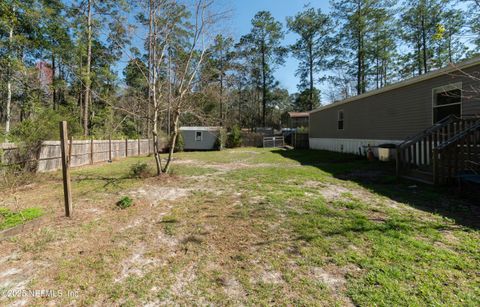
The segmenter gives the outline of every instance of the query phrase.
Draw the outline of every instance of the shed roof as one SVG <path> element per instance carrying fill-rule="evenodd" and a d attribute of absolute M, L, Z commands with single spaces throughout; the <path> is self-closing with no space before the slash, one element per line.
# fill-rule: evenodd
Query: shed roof
<path fill-rule="evenodd" d="M 445 67 L 425 74 L 414 77 L 386 86 L 382 88 L 370 91 L 360 95 L 355 96 L 339 101 L 334 102 L 328 105 L 320 107 L 316 109 L 311 111 L 310 113 L 315 113 L 327 109 L 341 105 L 353 102 L 367 97 L 376 95 L 396 89 L 404 87 L 424 81 L 450 73 L 456 71 L 460 72 L 462 70 L 476 65 L 480 65 L 480 56 L 461 62 L 457 63 L 452 63 Z"/>
<path fill-rule="evenodd" d="M 194 127 L 196 126 L 192 127 L 180 127 L 180 131 L 217 131 L 221 129 L 221 127 L 212 127 L 198 126 Z"/>
<path fill-rule="evenodd" d="M 310 112 L 290 112 L 288 113 L 291 118 L 298 118 L 305 117 L 309 117 Z"/>

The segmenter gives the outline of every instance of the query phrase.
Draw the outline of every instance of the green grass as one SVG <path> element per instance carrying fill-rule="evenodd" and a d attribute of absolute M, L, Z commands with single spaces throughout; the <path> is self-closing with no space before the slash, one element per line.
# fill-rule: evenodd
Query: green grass
<path fill-rule="evenodd" d="M 266 154 L 280 154 L 284 167 L 261 167 L 237 170 L 224 175 L 224 179 L 250 195 L 263 195 L 265 199 L 263 203 L 248 207 L 243 207 L 239 217 L 253 218 L 254 212 L 263 211 L 261 218 L 266 223 L 277 221 L 287 212 L 288 218 L 283 225 L 286 231 L 293 231 L 298 241 L 302 243 L 300 265 L 308 267 L 332 264 L 340 268 L 353 266 L 363 273 L 350 278 L 347 273 L 347 294 L 355 304 L 364 306 L 377 305 L 456 305 L 460 303 L 473 306 L 480 298 L 478 270 L 480 266 L 479 232 L 478 227 L 470 228 L 470 223 L 456 224 L 455 220 L 464 221 L 470 212 L 464 211 L 465 205 L 462 200 L 452 197 L 445 191 L 422 185 L 416 191 L 409 188 L 410 182 L 395 182 L 387 172 L 373 183 L 360 180 L 337 180 L 350 172 L 379 170 L 389 171 L 391 166 L 359 160 L 350 156 L 315 151 L 289 152 L 270 151 Z M 349 193 L 342 194 L 340 199 L 333 201 L 326 200 L 317 189 L 301 185 L 308 181 L 357 188 L 362 187 L 370 190 L 377 205 Z M 381 204 L 390 201 L 390 197 L 404 204 L 404 208 L 393 208 Z M 445 236 L 446 232 L 458 238 L 458 242 L 453 243 Z M 449 210 L 442 210 L 445 215 L 438 214 L 439 202 Z M 307 166 L 299 168 L 288 167 L 296 162 Z M 275 161 L 279 156 L 266 158 L 263 163 Z M 409 206 L 423 211 L 408 210 Z M 477 249 L 472 248 L 472 242 L 476 242 Z M 462 220 L 457 217 L 464 215 Z M 310 193 L 310 198 L 304 195 Z"/>
<path fill-rule="evenodd" d="M 0 230 L 11 228 L 18 225 L 23 224 L 29 221 L 39 217 L 43 215 L 43 211 L 38 208 L 29 208 L 18 212 L 14 212 L 6 208 L 0 208 Z"/>
<path fill-rule="evenodd" d="M 140 305 L 150 302 L 165 302 L 186 305 L 196 302 L 207 305 L 344 305 L 350 303 L 360 306 L 475 306 L 480 300 L 480 226 L 478 209 L 447 190 L 394 179 L 392 165 L 366 161 L 355 156 L 321 151 L 242 148 L 217 152 L 187 152 L 177 154 L 172 166 L 172 176 L 161 179 L 138 179 L 128 175 L 133 164 L 144 163 L 153 168 L 153 158 L 131 158 L 114 163 L 72 170 L 74 181 L 74 194 L 89 198 L 93 202 L 98 198 L 108 199 L 113 192 L 112 205 L 128 190 L 147 184 L 190 190 L 188 196 L 147 206 L 140 201 L 128 210 L 109 210 L 97 219 L 83 222 L 78 228 L 58 229 L 39 233 L 33 242 L 23 248 L 39 259 L 45 259 L 44 251 L 58 263 L 53 281 L 46 285 L 40 277 L 34 287 L 39 288 L 80 289 L 79 304 Z M 74 251 L 73 256 L 66 259 L 62 253 L 56 259 L 51 252 L 61 238 L 65 250 Z M 118 276 L 127 268 L 134 272 L 118 281 Z"/>
<path fill-rule="evenodd" d="M 133 199 L 127 196 L 125 196 L 121 198 L 116 204 L 119 209 L 125 209 L 131 207 L 134 203 Z"/>

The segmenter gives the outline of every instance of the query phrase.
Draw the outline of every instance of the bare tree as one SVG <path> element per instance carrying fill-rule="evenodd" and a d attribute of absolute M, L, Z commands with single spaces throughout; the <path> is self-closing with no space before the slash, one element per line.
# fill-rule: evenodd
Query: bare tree
<path fill-rule="evenodd" d="M 188 97 L 192 92 L 194 88 L 194 83 L 202 65 L 204 60 L 206 51 L 213 36 L 209 31 L 211 26 L 217 21 L 222 18 L 223 13 L 213 13 L 210 9 L 214 1 L 212 0 L 196 0 L 194 4 L 193 29 L 190 39 L 190 47 L 186 53 L 186 57 L 183 65 L 179 65 L 175 71 L 176 79 L 175 91 L 172 94 L 171 104 L 173 119 L 173 132 L 169 144 L 169 151 L 166 163 L 163 172 L 168 172 L 173 157 L 175 144 L 179 133 L 179 123 L 181 114 L 189 100 Z"/>
<path fill-rule="evenodd" d="M 188 109 L 189 97 L 195 90 L 196 81 L 213 35 L 209 32 L 210 28 L 222 15 L 213 13 L 211 9 L 214 0 L 193 0 L 191 17 L 185 15 L 184 5 L 175 0 L 148 0 L 148 70 L 149 100 L 152 110 L 148 120 L 152 123 L 152 130 L 154 145 L 154 154 L 158 175 L 168 172 L 171 164 L 178 135 L 180 118 L 183 112 Z M 173 129 L 168 144 L 169 151 L 164 168 L 160 156 L 159 133 L 161 113 L 165 110 L 171 111 Z M 176 61 L 173 66 L 167 59 L 172 49 L 177 49 Z M 181 27 L 187 17 L 192 22 L 187 26 Z M 184 35 L 181 45 L 178 35 Z M 169 78 L 158 78 L 167 74 Z"/>

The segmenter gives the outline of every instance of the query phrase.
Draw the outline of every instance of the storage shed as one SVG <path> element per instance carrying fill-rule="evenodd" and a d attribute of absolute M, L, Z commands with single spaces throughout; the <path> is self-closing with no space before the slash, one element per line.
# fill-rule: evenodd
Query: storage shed
<path fill-rule="evenodd" d="M 288 113 L 289 117 L 288 128 L 294 129 L 299 128 L 308 128 L 309 120 L 309 112 L 290 112 Z"/>
<path fill-rule="evenodd" d="M 182 135 L 184 142 L 184 150 L 189 150 L 193 151 L 198 150 L 214 150 L 218 149 L 219 139 L 220 135 L 221 127 L 181 127 L 180 132 Z"/>

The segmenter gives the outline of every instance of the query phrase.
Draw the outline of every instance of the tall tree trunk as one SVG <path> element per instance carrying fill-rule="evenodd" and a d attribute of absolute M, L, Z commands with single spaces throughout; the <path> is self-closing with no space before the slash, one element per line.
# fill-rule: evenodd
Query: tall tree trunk
<path fill-rule="evenodd" d="M 166 163 L 163 172 L 168 173 L 170 169 L 170 166 L 173 155 L 174 154 L 175 146 L 179 131 L 179 121 L 180 113 L 178 109 L 177 108 L 174 112 L 173 127 L 173 132 L 169 145 L 169 151 Z"/>
<path fill-rule="evenodd" d="M 425 17 L 422 13 L 421 21 L 422 35 L 422 45 L 423 61 L 424 73 L 427 73 L 428 71 L 428 62 L 427 64 L 428 56 L 427 43 L 426 39 L 427 33 L 426 35 L 425 21 Z"/>
<path fill-rule="evenodd" d="M 156 64 L 156 30 L 154 1 L 150 0 L 149 3 L 149 93 L 150 91 L 149 97 L 151 97 L 153 106 L 153 116 L 152 120 L 153 124 L 152 135 L 153 133 L 154 152 L 154 156 L 156 164 L 157 172 L 157 176 L 160 176 L 162 172 L 161 160 L 158 143 L 159 142 L 158 135 L 158 103 L 156 93 Z"/>
<path fill-rule="evenodd" d="M 55 55 L 53 51 L 52 53 L 52 106 L 53 110 L 56 110 L 56 86 L 55 82 L 56 78 L 56 66 Z"/>
<path fill-rule="evenodd" d="M 88 0 L 87 9 L 87 62 L 86 73 L 85 88 L 84 105 L 83 124 L 84 132 L 84 136 L 89 136 L 89 106 L 91 86 L 91 68 L 92 46 L 92 9 L 91 5 L 92 0 Z"/>
<path fill-rule="evenodd" d="M 12 92 L 11 71 L 11 66 L 10 61 L 7 68 L 8 79 L 7 84 L 7 96 L 6 111 L 6 115 L 5 132 L 7 135 L 10 131 L 11 117 L 11 108 Z M 9 30 L 9 49 L 10 53 L 12 52 L 13 38 L 13 25 L 12 25 Z"/>
<path fill-rule="evenodd" d="M 223 100 L 223 73 L 224 75 L 223 66 L 223 53 L 221 49 L 220 54 L 220 126 L 223 127 L 224 123 L 224 119 Z"/>
<path fill-rule="evenodd" d="M 313 110 L 314 98 L 314 94 L 313 92 L 314 88 L 313 71 L 314 67 L 313 60 L 313 45 L 311 37 L 309 40 L 309 86 L 310 90 L 309 97 L 309 110 Z"/>
<path fill-rule="evenodd" d="M 362 57 L 361 34 L 362 36 L 361 29 L 361 22 L 360 18 L 361 14 L 361 4 L 358 0 L 357 7 L 358 20 L 357 27 L 357 49 L 358 47 L 357 54 L 357 95 L 360 95 L 362 92 Z"/>
<path fill-rule="evenodd" d="M 362 89 L 361 83 L 362 77 L 361 70 L 362 66 L 361 51 L 361 46 L 360 31 L 358 31 L 357 44 L 358 44 L 357 57 L 357 95 L 360 95 L 362 92 L 361 87 Z"/>
<path fill-rule="evenodd" d="M 423 74 L 423 71 L 422 66 L 423 68 L 422 60 L 421 43 L 419 40 L 417 43 L 417 64 L 418 74 L 421 75 Z"/>
<path fill-rule="evenodd" d="M 171 114 L 172 94 L 172 76 L 171 57 L 171 51 L 169 48 L 168 53 L 168 98 L 167 117 L 167 133 L 169 137 L 171 133 Z"/>
<path fill-rule="evenodd" d="M 266 128 L 266 110 L 267 95 L 266 74 L 266 62 L 265 47 L 263 42 L 262 45 L 261 49 L 262 57 L 262 126 Z"/>

